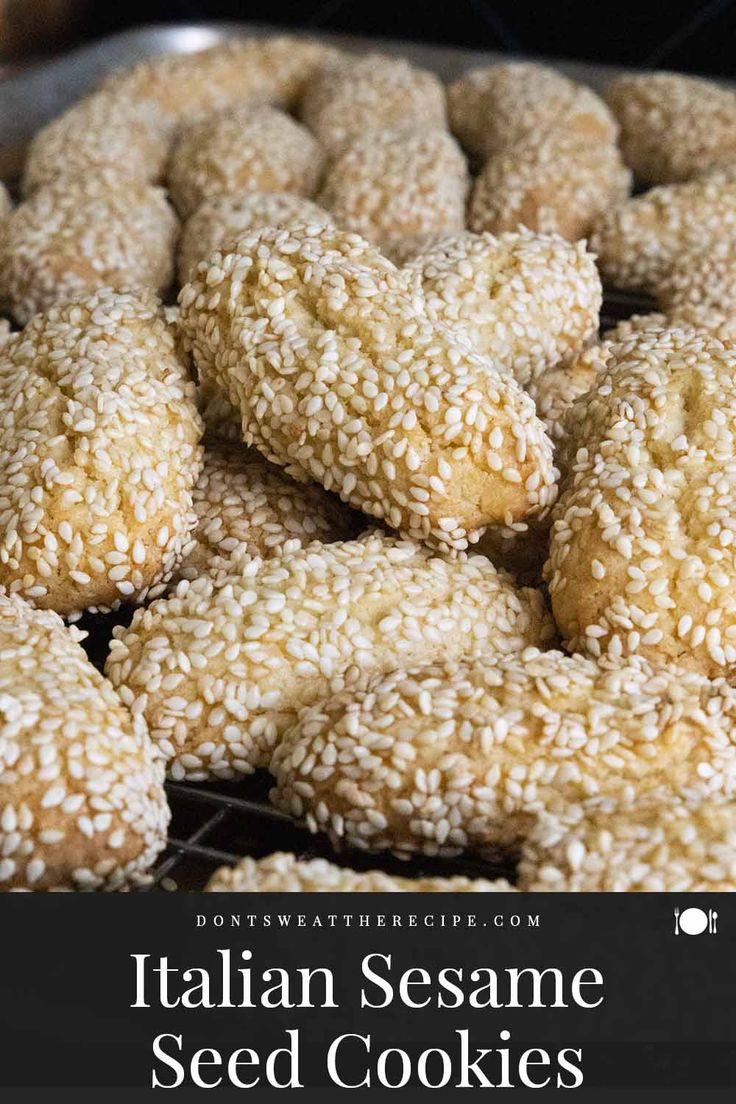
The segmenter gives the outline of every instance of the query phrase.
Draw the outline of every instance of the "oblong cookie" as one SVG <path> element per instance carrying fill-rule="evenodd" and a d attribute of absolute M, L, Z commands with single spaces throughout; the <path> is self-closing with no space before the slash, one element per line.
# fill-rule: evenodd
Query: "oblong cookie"
<path fill-rule="evenodd" d="M 466 233 L 448 239 L 421 253 L 404 268 L 420 281 L 430 317 L 449 324 L 458 324 L 468 333 L 477 350 L 511 372 L 523 386 L 550 367 L 559 365 L 581 350 L 597 333 L 602 290 L 594 258 L 582 243 L 568 244 L 558 237 L 523 231 L 498 235 Z"/>
<path fill-rule="evenodd" d="M 281 471 L 241 447 L 230 448 L 223 445 L 211 445 L 206 448 L 201 474 L 193 489 L 193 510 L 197 517 L 197 525 L 192 535 L 193 544 L 177 571 L 177 578 L 192 580 L 202 575 L 223 569 L 229 561 L 248 556 L 270 557 L 315 541 L 329 542 L 349 539 L 357 532 L 356 517 L 334 496 L 330 495 L 317 485 L 297 484 Z"/>
<path fill-rule="evenodd" d="M 483 557 L 449 561 L 416 544 L 374 534 L 359 541 L 308 546 L 272 559 L 245 561 L 237 572 L 180 583 L 173 594 L 136 613 L 129 628 L 116 629 L 105 671 L 126 704 L 146 717 L 151 735 L 168 760 L 170 775 L 178 779 L 231 778 L 268 764 L 273 748 L 302 705 L 317 699 L 339 684 L 353 667 L 385 671 L 403 662 L 477 650 L 511 651 L 549 640 L 552 628 L 538 591 L 517 589 Z"/>
<path fill-rule="evenodd" d="M 372 130 L 352 140 L 330 163 L 319 196 L 320 203 L 331 212 L 335 223 L 343 229 L 356 232 L 377 245 L 388 256 L 406 249 L 406 240 L 432 234 L 447 236 L 461 232 L 465 225 L 465 205 L 469 184 L 468 170 L 464 155 L 450 134 L 440 128 L 417 130 L 409 126 L 389 129 Z"/>
<path fill-rule="evenodd" d="M 301 711 L 297 722 L 276 747 L 269 767 L 277 782 L 270 796 L 277 806 L 304 821 L 312 831 L 326 832 L 336 845 L 343 841 L 357 848 L 442 855 L 516 847 L 542 814 L 561 813 L 571 808 L 628 807 L 647 794 L 652 801 L 677 795 L 694 802 L 710 797 L 725 799 L 736 792 L 736 744 L 733 739 L 736 691 L 683 672 L 635 660 L 621 666 L 532 649 L 501 657 L 490 652 L 469 659 L 380 673 L 362 673 L 341 692 Z"/>
<path fill-rule="evenodd" d="M 0 596 L 0 889 L 115 889 L 140 880 L 164 846 L 169 813 L 163 786 L 164 766 L 149 740 L 143 719 L 133 716 L 85 656 L 76 629 L 67 629 L 55 612 L 34 610 L 19 598 Z"/>
<path fill-rule="evenodd" d="M 567 414 L 570 436 L 563 449 L 563 466 L 571 475 L 555 511 L 546 573 L 554 614 L 566 647 L 595 656 L 643 654 L 653 661 L 667 661 L 693 668 L 712 677 L 727 672 L 736 662 L 736 616 L 733 502 L 736 485 L 736 349 L 699 330 L 658 326 L 629 336 L 612 347 L 606 369 L 593 392 L 577 401 Z"/>
<path fill-rule="evenodd" d="M 649 185 L 683 181 L 699 175 L 728 154 L 736 162 L 736 95 L 733 90 L 709 80 L 677 73 L 653 72 L 624 74 L 611 82 L 605 92 L 606 101 L 616 117 L 620 130 L 620 144 L 625 157 L 640 182 Z"/>
<path fill-rule="evenodd" d="M 476 155 L 483 158 L 503 149 L 509 149 L 528 136 L 544 134 L 556 130 L 592 143 L 611 143 L 616 141 L 617 125 L 606 104 L 590 88 L 576 83 L 554 69 L 534 62 L 504 62 L 470 71 L 448 88 L 448 108 L 451 128 L 466 148 Z"/>
<path fill-rule="evenodd" d="M 620 811 L 599 810 L 586 813 L 584 817 L 544 818 L 525 842 L 519 867 L 519 888 L 531 892 L 736 892 L 736 802 L 704 803 L 694 807 L 681 802 L 663 801 Z"/>
<path fill-rule="evenodd" d="M 201 469 L 201 424 L 194 405 L 194 389 L 175 353 L 173 340 L 156 299 L 104 289 L 86 298 L 37 315 L 0 349 L 0 588 L 71 617 L 87 608 L 114 608 L 122 602 L 143 600 L 166 582 L 185 550 L 196 520 L 192 510 L 192 489 Z"/>
<path fill-rule="evenodd" d="M 565 130 L 554 130 L 549 133 L 535 133 L 491 155 L 476 178 L 468 212 L 468 224 L 471 230 L 499 233 L 525 228 L 547 234 L 558 234 L 570 241 L 586 238 L 605 211 L 627 198 L 631 189 L 631 175 L 614 143 L 582 141 Z"/>
<path fill-rule="evenodd" d="M 432 73 L 414 66 L 404 59 L 378 54 L 367 54 L 357 58 L 345 55 L 324 66 L 307 83 L 301 105 L 301 116 L 330 156 L 334 156 L 351 141 L 370 132 L 403 125 L 414 131 L 445 127 L 445 94 L 440 80 Z"/>
<path fill-rule="evenodd" d="M 328 227 L 293 224 L 280 230 L 268 228 L 241 238 L 233 252 L 213 255 L 180 294 L 180 327 L 205 385 L 221 389 L 241 412 L 244 441 L 299 480 L 314 479 L 349 503 L 412 537 L 444 549 L 463 550 L 489 522 L 515 520 L 546 508 L 555 495 L 551 445 L 529 399 L 509 373 L 477 354 L 459 332 L 429 319 L 420 287 L 360 238 Z"/>
<path fill-rule="evenodd" d="M 716 178 L 659 186 L 614 207 L 600 218 L 591 235 L 590 247 L 596 255 L 604 281 L 622 289 L 653 294 L 681 255 L 693 248 L 715 246 L 731 233 L 736 225 L 736 183 Z"/>
<path fill-rule="evenodd" d="M 310 196 L 316 189 L 322 170 L 323 152 L 308 130 L 285 113 L 272 107 L 246 105 L 208 116 L 182 129 L 175 143 L 169 161 L 167 177 L 172 200 L 182 217 L 190 217 L 203 202 L 221 196 L 255 191 L 293 192 Z"/>
<path fill-rule="evenodd" d="M 163 190 L 115 168 L 101 167 L 90 173 L 86 170 L 52 179 L 14 209 L 4 224 L 0 250 L 3 266 L 0 276 L 1 293 L 19 323 L 24 324 L 37 312 L 108 286 L 123 290 L 166 290 L 173 276 L 173 253 L 179 225 Z"/>

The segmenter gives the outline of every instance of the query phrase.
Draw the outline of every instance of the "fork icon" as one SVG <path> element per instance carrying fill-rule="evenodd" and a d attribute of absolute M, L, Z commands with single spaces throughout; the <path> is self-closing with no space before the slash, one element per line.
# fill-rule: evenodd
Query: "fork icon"
<path fill-rule="evenodd" d="M 674 930 L 675 935 L 680 935 L 679 918 L 679 914 L 680 912 L 679 907 L 676 906 L 674 910 L 675 920 L 675 932 Z"/>

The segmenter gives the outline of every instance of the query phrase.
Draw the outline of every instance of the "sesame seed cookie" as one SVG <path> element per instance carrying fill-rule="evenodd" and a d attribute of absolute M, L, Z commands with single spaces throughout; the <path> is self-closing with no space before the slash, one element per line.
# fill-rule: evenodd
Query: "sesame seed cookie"
<path fill-rule="evenodd" d="M 387 670 L 399 664 L 476 651 L 510 651 L 549 639 L 552 628 L 539 591 L 517 589 L 482 556 L 449 561 L 416 544 L 374 534 L 359 541 L 312 545 L 266 560 L 244 560 L 237 571 L 180 583 L 173 594 L 136 613 L 129 629 L 116 628 L 105 670 L 124 702 L 147 719 L 152 738 L 168 760 L 170 775 L 176 779 L 232 778 L 268 764 L 273 748 L 295 718 L 297 709 L 339 689 L 350 669 Z"/>
<path fill-rule="evenodd" d="M 271 557 L 316 541 L 327 542 L 350 539 L 357 531 L 356 517 L 340 501 L 317 485 L 295 483 L 284 472 L 253 456 L 248 449 L 211 445 L 205 451 L 203 469 L 193 491 L 193 508 L 197 518 L 193 549 L 188 552 L 177 573 L 178 578 L 194 579 L 213 570 L 219 570 L 232 558 L 241 558 L 245 555 Z"/>
<path fill-rule="evenodd" d="M 459 233 L 465 228 L 465 203 L 469 185 L 468 170 L 464 155 L 451 135 L 440 129 L 418 130 L 399 128 L 370 131 L 352 140 L 330 164 L 319 198 L 320 203 L 331 212 L 335 222 L 343 229 L 356 232 L 378 245 L 388 257 L 395 249 L 404 250 L 406 239 L 426 234 L 450 235 Z"/>
<path fill-rule="evenodd" d="M 195 523 L 191 493 L 201 467 L 201 425 L 193 403 L 193 388 L 174 352 L 174 344 L 155 299 L 104 289 L 90 297 L 37 315 L 0 350 L 0 588 L 28 599 L 32 604 L 71 616 L 87 608 L 114 608 L 124 601 L 141 601 L 169 578 L 187 546 Z"/>
<path fill-rule="evenodd" d="M 693 807 L 683 803 L 659 801 L 624 811 L 594 810 L 576 818 L 543 818 L 524 845 L 519 870 L 519 888 L 531 892 L 723 892 L 736 890 L 736 803 L 706 803 Z"/>
<path fill-rule="evenodd" d="M 473 351 L 466 336 L 429 319 L 420 288 L 359 236 L 324 227 L 294 224 L 280 230 L 268 228 L 241 238 L 233 252 L 213 255 L 180 294 L 180 324 L 203 383 L 218 386 L 241 411 L 243 440 L 300 481 L 315 480 L 350 504 L 409 536 L 448 550 L 464 550 L 490 522 L 510 522 L 545 509 L 556 494 L 551 445 L 528 397 L 510 375 Z"/>
<path fill-rule="evenodd" d="M 648 184 L 664 184 L 687 180 L 701 174 L 711 163 L 720 161 L 726 152 L 736 160 L 736 93 L 708 80 L 667 72 L 625 74 L 608 84 L 605 97 L 619 124 L 621 147 L 625 158 L 641 183 Z"/>
<path fill-rule="evenodd" d="M 246 447 L 242 442 L 242 438 L 239 413 L 222 392 L 203 385 L 196 385 L 196 404 L 202 420 L 206 436 L 212 440 L 238 445 L 241 453 L 246 451 Z M 163 310 L 166 323 L 174 342 L 176 355 L 191 378 L 196 375 L 188 352 L 184 344 L 179 324 L 179 305 L 164 305 Z"/>
<path fill-rule="evenodd" d="M 319 145 L 307 129 L 283 112 L 273 107 L 247 105 L 209 116 L 183 129 L 174 145 L 168 167 L 168 183 L 172 200 L 182 217 L 189 217 L 204 201 L 223 195 L 253 191 L 293 192 L 309 196 L 317 189 L 322 170 L 323 155 Z"/>
<path fill-rule="evenodd" d="M 78 102 L 36 133 L 28 148 L 22 180 L 22 192 L 27 197 L 37 188 L 63 176 L 92 173 L 105 166 L 144 181 L 156 181 L 160 178 L 168 153 L 170 130 L 166 118 L 153 103 L 128 100 L 112 93 L 98 92 Z"/>
<path fill-rule="evenodd" d="M 605 366 L 608 352 L 604 345 L 591 345 L 578 354 L 570 363 L 550 367 L 527 383 L 527 390 L 535 402 L 538 415 L 545 425 L 551 440 L 556 444 L 562 441 L 566 434 L 564 420 L 567 411 L 574 401 L 593 387 Z"/>
<path fill-rule="evenodd" d="M 178 269 L 179 281 L 182 286 L 191 278 L 198 263 L 217 251 L 224 251 L 247 231 L 269 226 L 281 227 L 294 220 L 324 226 L 334 221 L 329 213 L 307 198 L 293 193 L 249 192 L 245 194 L 223 195 L 204 201 L 183 225 L 178 247 Z"/>
<path fill-rule="evenodd" d="M 369 132 L 401 126 L 416 132 L 446 127 L 445 90 L 436 75 L 412 65 L 403 59 L 377 54 L 367 54 L 360 57 L 346 56 L 322 67 L 307 84 L 301 104 L 301 117 L 332 157 L 354 139 L 362 139 Z"/>
<path fill-rule="evenodd" d="M 731 308 L 721 309 L 705 304 L 684 303 L 668 313 L 666 317 L 670 326 L 702 330 L 726 344 L 733 344 L 736 340 L 736 314 Z"/>
<path fill-rule="evenodd" d="M 553 130 L 563 131 L 579 139 L 600 144 L 615 143 L 617 132 L 615 120 L 602 100 L 588 87 L 575 83 L 556 70 L 533 62 L 510 62 L 477 69 L 465 74 L 448 88 L 448 110 L 451 128 L 467 150 L 481 158 L 511 147 L 530 135 L 547 133 Z"/>
<path fill-rule="evenodd" d="M 270 798 L 314 832 L 326 832 L 336 846 L 343 842 L 361 849 L 442 855 L 515 847 L 543 813 L 631 804 L 643 796 L 682 794 L 693 800 L 736 791 L 736 746 L 732 741 L 736 691 L 725 685 L 715 688 L 698 676 L 633 660 L 622 667 L 530 648 L 520 654 L 500 656 L 489 651 L 458 663 L 450 660 L 384 674 L 361 672 L 342 692 L 300 711 L 298 719 L 275 749 L 270 768 L 277 782 Z"/>
<path fill-rule="evenodd" d="M 656 297 L 662 310 L 671 313 L 676 313 L 682 308 L 692 306 L 711 309 L 732 315 L 736 313 L 736 245 L 728 240 L 717 244 L 688 250 L 677 257 L 656 289 Z"/>
<path fill-rule="evenodd" d="M 667 328 L 672 324 L 662 312 L 651 312 L 646 314 L 630 316 L 604 332 L 600 340 L 588 346 L 567 362 L 551 368 L 527 384 L 528 393 L 534 398 L 538 415 L 545 424 L 548 434 L 555 445 L 555 462 L 563 477 L 572 463 L 577 446 L 571 439 L 569 422 L 570 412 L 576 400 L 596 386 L 609 360 L 614 345 L 636 333 L 652 330 L 657 331 Z M 685 321 L 676 323 L 685 327 Z M 581 404 L 578 411 L 585 409 Z"/>
<path fill-rule="evenodd" d="M 545 424 L 548 434 L 556 449 L 555 464 L 558 469 L 562 468 L 559 447 L 568 437 L 566 422 L 568 412 L 574 401 L 593 387 L 604 368 L 610 344 L 604 342 L 586 348 L 568 363 L 546 369 L 542 374 L 528 381 L 526 389 L 535 402 L 538 416 Z M 486 555 L 498 568 L 508 571 L 520 584 L 533 586 L 542 585 L 544 565 L 548 556 L 549 539 L 552 517 L 549 512 L 528 522 L 517 522 L 510 526 L 496 526 L 487 528 L 473 549 L 479 554 Z"/>
<path fill-rule="evenodd" d="M 55 179 L 18 206 L 5 223 L 0 248 L 3 263 L 0 275 L 0 288 L 17 321 L 24 325 L 36 312 L 48 309 L 55 303 L 73 300 L 105 286 L 129 290 L 149 288 L 159 291 L 167 288 L 173 276 L 173 253 L 178 224 L 162 189 L 103 167 L 91 175 L 84 172 Z"/>
<path fill-rule="evenodd" d="M 170 54 L 153 57 L 112 73 L 103 83 L 102 88 L 128 99 L 153 102 L 166 114 L 172 123 L 185 124 L 212 112 L 245 103 L 270 103 L 291 107 L 300 99 L 305 83 L 325 64 L 338 56 L 336 51 L 322 44 L 302 38 L 274 37 L 263 39 L 245 39 L 231 38 L 208 49 L 187 54 Z"/>
<path fill-rule="evenodd" d="M 579 351 L 597 332 L 603 291 L 593 255 L 587 252 L 583 243 L 569 244 L 556 237 L 524 231 L 499 235 L 465 233 L 437 245 L 408 264 L 405 270 L 419 278 L 426 299 L 429 316 L 438 321 L 464 326 L 478 351 L 510 371 L 524 387 L 533 378 Z"/>
<path fill-rule="evenodd" d="M 635 315 L 622 321 L 604 335 L 605 339 L 584 349 L 571 360 L 549 368 L 526 383 L 526 390 L 535 401 L 538 417 L 542 420 L 555 447 L 555 465 L 559 472 L 558 487 L 562 488 L 573 464 L 576 445 L 572 443 L 569 422 L 571 409 L 576 400 L 596 385 L 607 364 L 614 343 L 635 332 L 646 329 L 661 329 L 668 323 L 664 315 L 652 313 L 648 315 Z M 521 584 L 537 586 L 543 583 L 543 570 L 548 554 L 552 513 L 548 511 L 541 516 L 507 526 L 488 527 L 474 548 L 478 553 L 488 556 L 498 568 L 506 570 Z"/>
<path fill-rule="evenodd" d="M 246 857 L 233 867 L 222 867 L 212 876 L 204 892 L 230 892 L 253 893 L 278 892 L 516 892 L 506 880 L 472 879 L 460 876 L 446 877 L 406 878 L 388 874 L 378 870 L 361 872 L 338 866 L 321 858 L 301 860 L 291 853 L 277 852 L 260 859 Z"/>
<path fill-rule="evenodd" d="M 17 596 L 0 596 L 0 889 L 114 889 L 138 881 L 164 846 L 169 814 L 163 787 L 164 766 L 154 751 L 141 718 L 132 716 L 78 645 L 83 634 L 67 628 L 54 612 L 34 610 Z"/>
<path fill-rule="evenodd" d="M 626 199 L 631 191 L 631 175 L 614 143 L 582 141 L 568 131 L 554 130 L 548 133 L 534 133 L 490 155 L 475 182 L 468 212 L 468 224 L 471 230 L 499 233 L 524 227 L 547 234 L 558 234 L 570 241 L 586 238 L 601 215 L 610 208 Z"/>
<path fill-rule="evenodd" d="M 696 330 L 657 328 L 632 335 L 614 346 L 605 371 L 595 390 L 573 405 L 569 417 L 574 476 L 554 510 L 547 575 L 554 614 L 566 647 L 596 656 L 642 654 L 653 660 L 673 661 L 715 677 L 736 663 L 736 618 L 733 489 L 736 484 L 734 437 L 736 430 L 736 349 Z"/>
<path fill-rule="evenodd" d="M 621 289 L 652 294 L 680 256 L 694 247 L 710 248 L 736 232 L 736 183 L 715 178 L 658 186 L 613 208 L 602 216 L 591 237 L 590 247 L 597 256 L 603 280 Z"/>

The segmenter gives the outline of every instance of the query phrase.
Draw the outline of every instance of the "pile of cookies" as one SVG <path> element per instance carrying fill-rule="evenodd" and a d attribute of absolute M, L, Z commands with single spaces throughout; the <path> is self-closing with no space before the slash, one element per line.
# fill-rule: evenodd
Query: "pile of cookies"
<path fill-rule="evenodd" d="M 615 80 L 604 98 L 539 64 L 510 62 L 467 73 L 446 90 L 435 76 L 389 55 L 348 56 L 308 39 L 235 39 L 195 55 L 155 58 L 116 74 L 36 135 L 29 148 L 16 207 L 2 195 L 0 297 L 10 320 L 0 338 L 0 887 L 6 889 L 116 889 L 144 884 L 165 842 L 169 815 L 163 779 L 208 784 L 269 770 L 275 806 L 340 847 L 410 856 L 504 855 L 517 862 L 517 882 L 399 878 L 276 853 L 217 873 L 209 890 L 381 891 L 680 890 L 736 888 L 736 477 L 736 94 L 695 78 L 645 73 Z M 652 296 L 659 311 L 630 318 L 599 338 L 602 284 Z M 102 677 L 83 652 L 83 623 L 117 619 Z"/>

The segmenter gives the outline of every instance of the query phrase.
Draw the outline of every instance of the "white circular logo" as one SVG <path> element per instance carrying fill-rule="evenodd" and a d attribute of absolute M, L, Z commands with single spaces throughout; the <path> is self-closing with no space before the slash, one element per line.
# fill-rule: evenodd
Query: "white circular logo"
<path fill-rule="evenodd" d="M 698 935 L 704 932 L 708 924 L 708 916 L 702 909 L 695 907 L 689 907 L 680 914 L 679 921 L 680 930 L 685 934 L 692 935 Z"/>

